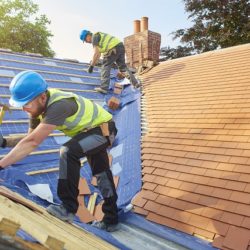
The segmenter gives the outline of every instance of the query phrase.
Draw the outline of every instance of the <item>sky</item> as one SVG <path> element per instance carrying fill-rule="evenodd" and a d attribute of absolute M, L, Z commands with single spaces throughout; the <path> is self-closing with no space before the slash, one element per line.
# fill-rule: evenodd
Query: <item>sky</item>
<path fill-rule="evenodd" d="M 47 27 L 54 36 L 51 40 L 50 46 L 55 53 L 57 58 L 77 59 L 81 62 L 87 62 L 91 61 L 93 49 L 91 44 L 83 44 L 79 38 L 80 30 L 85 29 L 95 32 L 100 31 L 115 36 L 121 40 L 128 36 L 133 34 L 134 30 L 133 24 L 134 20 L 140 20 L 145 16 L 149 18 L 149 30 L 161 34 L 161 47 L 169 46 L 174 47 L 178 45 L 179 41 L 173 41 L 170 33 L 178 29 L 191 27 L 191 22 L 187 19 L 188 15 L 184 9 L 184 4 L 182 0 L 87 0 L 33 0 L 33 2 L 39 6 L 39 15 L 44 13 L 51 22 Z"/>

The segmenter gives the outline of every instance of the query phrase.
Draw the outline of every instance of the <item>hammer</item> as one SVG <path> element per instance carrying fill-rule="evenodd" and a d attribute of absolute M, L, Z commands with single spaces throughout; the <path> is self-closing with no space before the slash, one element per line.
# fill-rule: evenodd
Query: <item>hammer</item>
<path fill-rule="evenodd" d="M 6 110 L 7 111 L 11 112 L 10 108 L 6 105 L 1 103 L 0 103 L 0 124 L 2 124 L 3 118 Z"/>

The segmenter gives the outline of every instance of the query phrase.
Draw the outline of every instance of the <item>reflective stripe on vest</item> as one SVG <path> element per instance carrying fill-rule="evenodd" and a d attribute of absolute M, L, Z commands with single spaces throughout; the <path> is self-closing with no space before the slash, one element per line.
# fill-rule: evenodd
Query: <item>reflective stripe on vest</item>
<path fill-rule="evenodd" d="M 62 131 L 69 136 L 73 136 L 82 131 L 90 128 L 98 126 L 104 122 L 106 122 L 112 119 L 112 115 L 105 110 L 100 106 L 87 99 L 70 92 L 65 92 L 55 89 L 49 89 L 50 96 L 48 104 L 49 107 L 53 103 L 62 99 L 69 98 L 74 98 L 77 104 L 78 108 L 76 113 L 71 116 L 67 118 L 62 126 L 57 126 L 57 129 Z"/>
<path fill-rule="evenodd" d="M 109 50 L 113 48 L 120 43 L 122 42 L 117 38 L 108 34 L 100 32 L 97 32 L 100 34 L 101 38 L 99 42 L 98 46 L 100 53 L 104 53 L 109 51 Z"/>

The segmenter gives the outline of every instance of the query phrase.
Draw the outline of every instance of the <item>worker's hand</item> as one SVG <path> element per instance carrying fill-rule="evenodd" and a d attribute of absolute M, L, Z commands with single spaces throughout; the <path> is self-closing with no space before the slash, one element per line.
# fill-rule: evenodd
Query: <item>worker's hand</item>
<path fill-rule="evenodd" d="M 6 139 L 4 138 L 3 137 L 0 133 L 0 147 L 4 148 L 6 145 Z"/>
<path fill-rule="evenodd" d="M 94 66 L 90 65 L 88 69 L 87 70 L 88 73 L 92 73 L 94 68 Z"/>

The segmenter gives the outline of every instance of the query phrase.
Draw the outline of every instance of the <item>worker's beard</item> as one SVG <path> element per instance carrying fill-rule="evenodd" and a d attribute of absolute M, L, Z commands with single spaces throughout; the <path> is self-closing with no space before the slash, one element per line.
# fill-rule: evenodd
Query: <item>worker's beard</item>
<path fill-rule="evenodd" d="M 37 108 L 35 112 L 30 113 L 31 118 L 36 118 L 37 117 L 43 113 L 45 109 L 43 105 L 39 103 L 38 104 Z"/>

